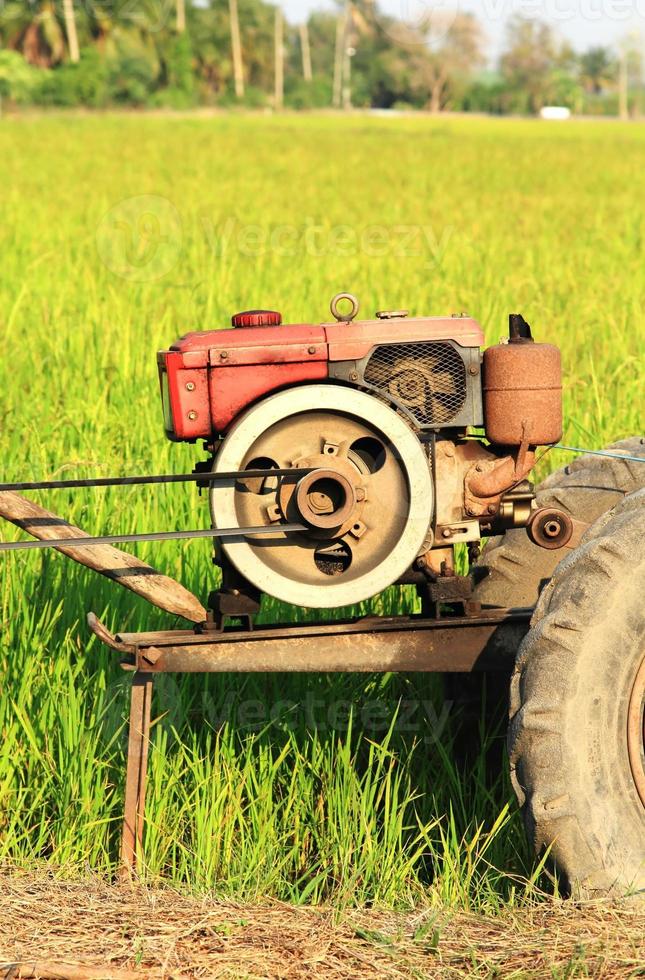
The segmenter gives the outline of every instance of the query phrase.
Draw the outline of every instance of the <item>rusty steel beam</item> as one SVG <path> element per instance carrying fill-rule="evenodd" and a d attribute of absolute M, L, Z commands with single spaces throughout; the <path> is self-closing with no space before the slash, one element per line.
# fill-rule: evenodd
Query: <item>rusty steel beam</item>
<path fill-rule="evenodd" d="M 518 646 L 527 630 L 524 625 L 516 624 L 474 626 L 456 632 L 451 628 L 417 631 L 402 631 L 363 633 L 334 633 L 308 636 L 227 642 L 223 640 L 197 645 L 183 645 L 140 647 L 137 651 L 136 668 L 154 673 L 171 672 L 344 672 L 435 671 L 469 672 L 475 670 L 510 670 Z"/>
<path fill-rule="evenodd" d="M 435 620 L 417 618 L 367 619 L 347 623 L 305 624 L 289 627 L 269 627 L 247 632 L 236 631 L 212 632 L 175 631 L 112 635 L 93 616 L 89 625 L 100 639 L 125 656 L 125 666 L 153 674 L 169 672 L 370 672 L 408 671 L 427 672 L 468 672 L 480 670 L 510 670 L 520 641 L 528 630 L 530 610 L 504 611 L 471 618 L 464 617 Z"/>
<path fill-rule="evenodd" d="M 138 672 L 133 677 L 130 706 L 128 750 L 125 791 L 124 812 L 121 846 L 121 878 L 128 878 L 136 871 L 139 857 L 143 854 L 143 831 L 145 807 L 145 801 L 153 680 L 150 674 Z"/>

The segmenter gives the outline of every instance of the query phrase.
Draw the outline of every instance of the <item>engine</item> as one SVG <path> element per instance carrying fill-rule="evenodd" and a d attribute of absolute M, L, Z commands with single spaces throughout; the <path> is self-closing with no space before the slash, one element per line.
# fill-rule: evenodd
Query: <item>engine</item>
<path fill-rule="evenodd" d="M 225 538 L 218 561 L 256 589 L 298 606 L 329 608 L 362 601 L 415 573 L 431 578 L 451 575 L 455 543 L 477 544 L 483 535 L 530 524 L 535 516 L 534 493 L 527 477 L 534 465 L 536 447 L 558 442 L 562 428 L 560 355 L 556 346 L 534 343 L 528 324 L 519 313 L 509 316 L 509 339 L 483 351 L 482 327 L 470 316 L 412 317 L 405 311 L 381 311 L 372 319 L 358 320 L 358 301 L 349 294 L 338 294 L 330 304 L 334 321 L 320 324 L 284 324 L 278 311 L 253 310 L 233 315 L 231 329 L 189 333 L 158 355 L 166 436 L 175 441 L 204 441 L 209 457 L 199 468 L 238 476 L 213 484 L 208 495 L 214 528 L 269 528 L 271 532 Z M 548 532 L 561 545 L 563 529 L 556 521 Z M 281 534 L 279 525 L 298 524 L 303 530 Z"/>

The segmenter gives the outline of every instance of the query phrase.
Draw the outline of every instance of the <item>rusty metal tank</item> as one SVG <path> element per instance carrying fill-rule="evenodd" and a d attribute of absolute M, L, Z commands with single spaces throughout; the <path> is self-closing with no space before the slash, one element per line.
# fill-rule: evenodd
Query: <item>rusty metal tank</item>
<path fill-rule="evenodd" d="M 520 446 L 524 440 L 533 445 L 547 445 L 559 442 L 562 435 L 562 393 L 561 360 L 559 349 L 551 344 L 534 343 L 529 326 L 521 315 L 512 313 L 509 319 L 509 341 L 485 350 L 483 358 L 483 392 L 485 433 L 491 443 L 507 446 Z"/>

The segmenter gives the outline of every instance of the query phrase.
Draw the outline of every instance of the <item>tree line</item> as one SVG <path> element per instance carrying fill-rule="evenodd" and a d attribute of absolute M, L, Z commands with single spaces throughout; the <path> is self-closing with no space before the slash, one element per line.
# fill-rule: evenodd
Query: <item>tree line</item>
<path fill-rule="evenodd" d="M 640 39 L 628 37 L 616 50 L 596 46 L 579 55 L 546 23 L 516 15 L 508 22 L 502 52 L 494 69 L 487 65 L 487 39 L 481 23 L 470 13 L 442 9 L 411 24 L 383 14 L 373 0 L 346 0 L 333 12 L 313 12 L 303 24 L 287 23 L 280 8 L 259 0 L 7 0 L 0 0 L 0 96 L 17 103 L 65 106 L 83 105 L 97 108 L 118 105 L 184 108 L 197 105 L 290 108 L 359 108 L 443 110 L 506 113 L 536 113 L 547 104 L 563 105 L 578 113 L 638 115 L 644 88 Z"/>

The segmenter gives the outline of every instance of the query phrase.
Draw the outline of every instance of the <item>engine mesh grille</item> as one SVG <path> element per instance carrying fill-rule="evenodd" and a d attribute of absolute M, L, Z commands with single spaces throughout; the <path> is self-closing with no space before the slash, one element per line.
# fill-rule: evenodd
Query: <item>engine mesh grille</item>
<path fill-rule="evenodd" d="M 466 366 L 458 353 L 449 343 L 435 342 L 386 345 L 378 346 L 369 359 L 364 374 L 365 382 L 387 395 L 410 411 L 421 425 L 439 425 L 449 423 L 458 415 L 465 403 L 467 391 Z"/>

